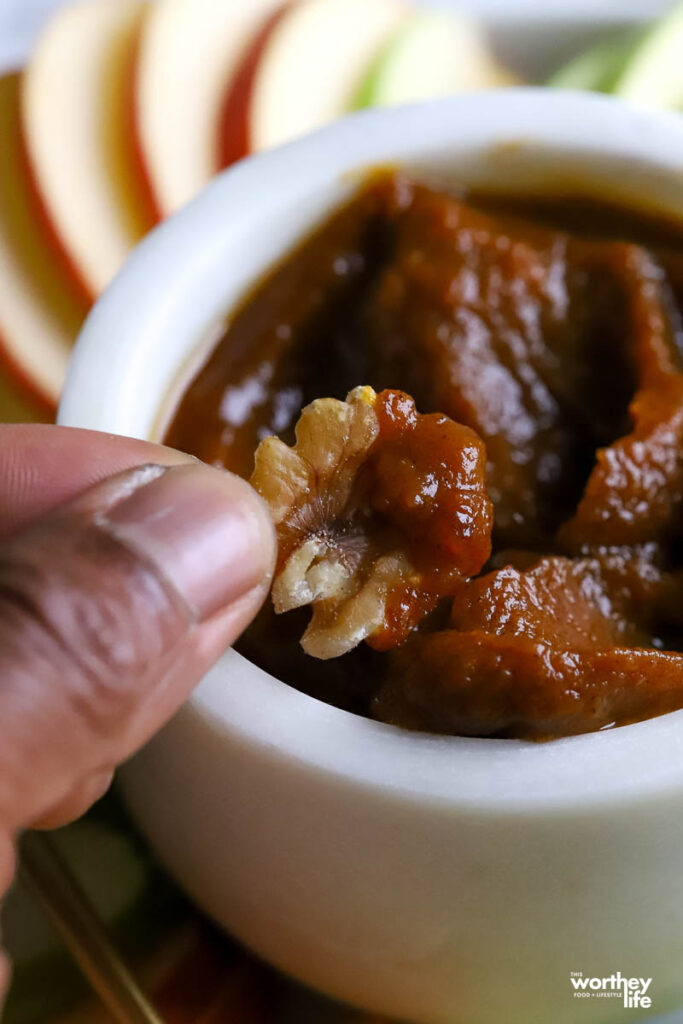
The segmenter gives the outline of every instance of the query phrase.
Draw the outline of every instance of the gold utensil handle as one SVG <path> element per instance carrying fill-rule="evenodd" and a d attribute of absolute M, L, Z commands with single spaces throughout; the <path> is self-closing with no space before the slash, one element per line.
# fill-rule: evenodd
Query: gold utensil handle
<path fill-rule="evenodd" d="M 105 1006 L 121 1024 L 164 1024 L 162 1020 L 145 996 L 109 939 L 101 922 L 83 891 L 47 834 L 38 832 L 29 832 L 24 834 L 19 843 L 19 876 L 23 884 L 37 899 Z"/>

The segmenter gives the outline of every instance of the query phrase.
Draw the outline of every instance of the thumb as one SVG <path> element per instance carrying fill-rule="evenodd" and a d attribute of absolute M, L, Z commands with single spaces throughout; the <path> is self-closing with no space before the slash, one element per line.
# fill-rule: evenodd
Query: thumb
<path fill-rule="evenodd" d="M 98 485 L 0 544 L 0 825 L 11 831 L 39 822 L 54 825 L 80 813 L 106 787 L 113 767 L 136 750 L 174 711 L 203 674 L 255 615 L 266 593 L 274 558 L 273 528 L 261 500 L 243 480 L 196 463 L 168 467 L 152 465 L 132 469 Z"/>

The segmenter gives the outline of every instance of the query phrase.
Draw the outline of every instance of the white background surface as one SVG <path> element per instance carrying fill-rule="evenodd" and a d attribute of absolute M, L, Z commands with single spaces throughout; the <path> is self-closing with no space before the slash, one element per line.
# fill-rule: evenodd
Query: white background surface
<path fill-rule="evenodd" d="M 490 25 L 497 49 L 521 71 L 525 68 L 533 75 L 544 74 L 553 64 L 576 51 L 589 35 L 604 31 L 611 26 L 652 18 L 671 5 L 671 0 L 459 0 L 459 6 L 483 17 Z M 63 0 L 0 0 L 0 68 L 15 66 L 21 62 L 39 25 L 47 12 Z M 456 0 L 422 0 L 434 6 L 450 6 Z M 534 38 L 533 46 L 529 46 L 529 31 Z M 517 29 L 524 33 L 520 40 Z"/>

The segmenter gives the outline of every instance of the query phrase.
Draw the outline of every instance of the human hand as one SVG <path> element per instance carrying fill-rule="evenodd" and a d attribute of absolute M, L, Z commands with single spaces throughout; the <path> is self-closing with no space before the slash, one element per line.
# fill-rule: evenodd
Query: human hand
<path fill-rule="evenodd" d="M 13 874 L 15 834 L 27 826 L 56 827 L 80 815 L 108 788 L 114 767 L 140 747 L 172 714 L 210 666 L 250 622 L 267 593 L 275 555 L 273 531 L 264 505 L 246 482 L 167 449 L 135 440 L 58 427 L 1 425 L 0 430 L 0 830 L 0 894 L 8 888 Z"/>

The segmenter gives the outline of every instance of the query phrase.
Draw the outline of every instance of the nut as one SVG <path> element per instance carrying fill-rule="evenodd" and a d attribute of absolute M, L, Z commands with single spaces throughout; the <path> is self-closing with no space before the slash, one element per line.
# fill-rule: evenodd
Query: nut
<path fill-rule="evenodd" d="M 418 416 L 411 397 L 392 390 L 377 395 L 370 387 L 357 387 L 344 402 L 327 397 L 306 406 L 296 427 L 296 444 L 291 448 L 275 437 L 266 438 L 257 449 L 252 484 L 268 504 L 278 533 L 279 553 L 271 595 L 276 613 L 311 604 L 314 614 L 301 642 L 306 652 L 317 658 L 337 657 L 366 640 L 381 650 L 397 645 L 465 576 L 478 572 L 490 553 L 492 509 L 485 487 L 485 450 L 477 435 L 440 415 Z"/>

